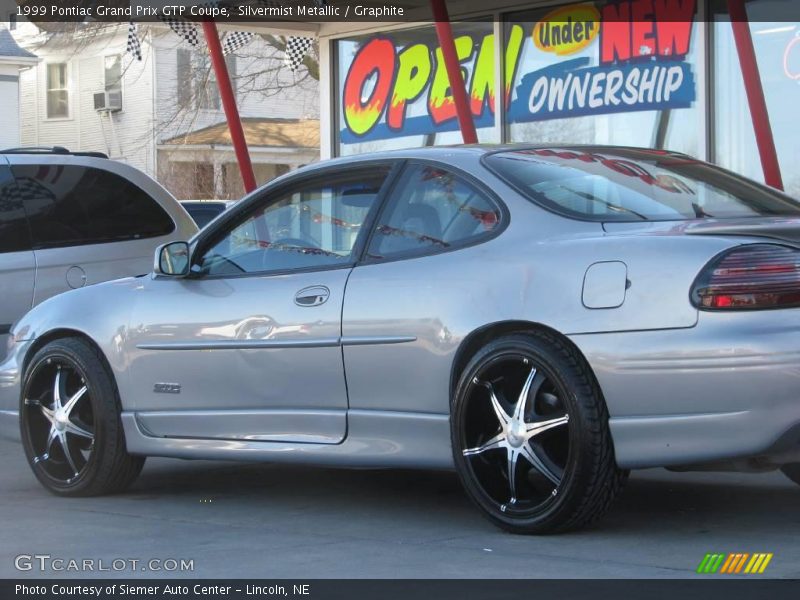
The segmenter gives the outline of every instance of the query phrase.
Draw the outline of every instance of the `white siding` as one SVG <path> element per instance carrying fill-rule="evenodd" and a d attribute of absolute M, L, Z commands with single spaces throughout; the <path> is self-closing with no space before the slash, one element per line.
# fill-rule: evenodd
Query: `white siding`
<path fill-rule="evenodd" d="M 20 145 L 30 146 L 34 145 L 38 145 L 38 138 L 39 120 L 37 116 L 38 99 L 37 94 L 37 79 L 38 67 L 34 67 L 20 72 L 19 88 L 20 106 L 19 116 L 20 122 Z"/>
<path fill-rule="evenodd" d="M 0 65 L 0 105 L 2 109 L 0 113 L 0 149 L 5 148 L 19 146 L 20 142 L 19 119 L 19 85 L 17 80 L 18 74 L 18 68 L 13 65 Z"/>
<path fill-rule="evenodd" d="M 152 56 L 146 43 L 143 43 L 143 61 L 137 61 L 125 53 L 127 25 L 108 35 L 104 35 L 75 51 L 51 49 L 46 46 L 35 49 L 42 60 L 40 64 L 24 74 L 20 81 L 23 104 L 21 117 L 23 145 L 49 146 L 58 145 L 74 150 L 105 152 L 113 158 L 130 164 L 155 176 L 155 155 L 152 133 L 153 113 Z M 70 116 L 66 119 L 48 119 L 46 110 L 46 76 L 47 62 L 69 62 L 70 70 Z M 113 54 L 123 54 L 123 110 L 113 114 L 99 113 L 94 109 L 93 94 L 104 90 L 104 57 Z"/>
<path fill-rule="evenodd" d="M 64 146 L 72 150 L 100 151 L 143 170 L 153 177 L 157 176 L 156 146 L 159 141 L 225 121 L 223 110 L 185 110 L 177 113 L 177 49 L 191 47 L 167 28 L 140 24 L 139 31 L 144 59 L 140 63 L 126 53 L 127 24 L 100 34 L 93 40 L 79 44 L 64 39 L 60 47 L 51 42 L 31 48 L 42 60 L 38 65 L 21 74 L 21 144 L 31 146 Z M 282 65 L 283 55 L 258 38 L 237 52 L 237 98 L 242 117 L 274 118 L 319 118 L 318 83 L 310 77 L 300 85 L 294 85 L 296 76 Z M 46 113 L 46 63 L 64 61 L 70 64 L 70 117 L 65 119 L 48 119 Z M 123 110 L 114 114 L 99 113 L 94 109 L 93 94 L 104 90 L 104 56 L 118 53 L 123 55 Z M 278 89 L 277 93 L 268 96 L 263 89 Z M 197 51 L 205 51 L 202 44 Z"/>
<path fill-rule="evenodd" d="M 299 85 L 295 85 L 295 75 L 282 65 L 283 55 L 256 36 L 251 43 L 236 52 L 236 72 L 237 102 L 241 117 L 274 118 L 319 118 L 319 87 L 315 80 L 308 78 Z M 222 122 L 226 119 L 222 110 L 176 110 L 178 94 L 177 53 L 179 48 L 192 49 L 189 45 L 167 30 L 153 37 L 156 48 L 157 111 L 160 121 L 157 137 L 159 141 Z M 265 89 L 278 90 L 275 94 L 266 95 Z"/>

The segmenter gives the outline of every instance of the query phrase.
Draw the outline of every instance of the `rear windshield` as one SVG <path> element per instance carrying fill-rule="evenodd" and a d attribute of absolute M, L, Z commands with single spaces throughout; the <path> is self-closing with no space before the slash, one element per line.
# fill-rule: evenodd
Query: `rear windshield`
<path fill-rule="evenodd" d="M 659 151 L 586 149 L 525 149 L 494 153 L 486 156 L 485 161 L 488 167 L 532 200 L 567 216 L 598 221 L 614 221 L 685 220 L 703 218 L 727 218 L 769 216 L 800 216 L 800 203 L 786 195 L 703 162 L 685 156 Z"/>

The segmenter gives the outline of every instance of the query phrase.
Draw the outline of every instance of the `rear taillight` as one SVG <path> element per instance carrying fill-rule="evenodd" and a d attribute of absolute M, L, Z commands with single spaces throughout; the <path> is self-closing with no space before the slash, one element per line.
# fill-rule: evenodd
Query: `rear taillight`
<path fill-rule="evenodd" d="M 700 309 L 713 310 L 745 310 L 795 307 L 800 305 L 800 251 L 784 246 L 773 244 L 754 244 L 737 247 L 718 256 L 707 265 L 695 281 L 691 294 L 693 304 Z"/>

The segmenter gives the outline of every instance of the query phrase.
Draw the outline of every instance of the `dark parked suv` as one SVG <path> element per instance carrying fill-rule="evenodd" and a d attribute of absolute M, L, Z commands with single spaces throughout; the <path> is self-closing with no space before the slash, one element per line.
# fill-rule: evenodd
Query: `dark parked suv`
<path fill-rule="evenodd" d="M 85 285 L 151 271 L 153 251 L 159 244 L 192 236 L 197 229 L 193 221 L 171 194 L 144 173 L 128 165 L 107 159 L 101 153 L 71 153 L 62 148 L 18 149 L 0 151 L 0 288 L 3 296 L 0 305 L 0 356 L 5 354 L 7 334 L 12 324 L 33 306 L 53 295 Z"/>

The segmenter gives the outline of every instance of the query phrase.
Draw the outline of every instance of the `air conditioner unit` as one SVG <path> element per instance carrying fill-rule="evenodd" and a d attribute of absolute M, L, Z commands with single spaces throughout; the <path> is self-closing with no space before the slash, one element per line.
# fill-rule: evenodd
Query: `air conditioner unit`
<path fill-rule="evenodd" d="M 94 104 L 95 110 L 99 112 L 116 112 L 122 110 L 122 95 L 121 90 L 109 90 L 93 94 Z"/>

